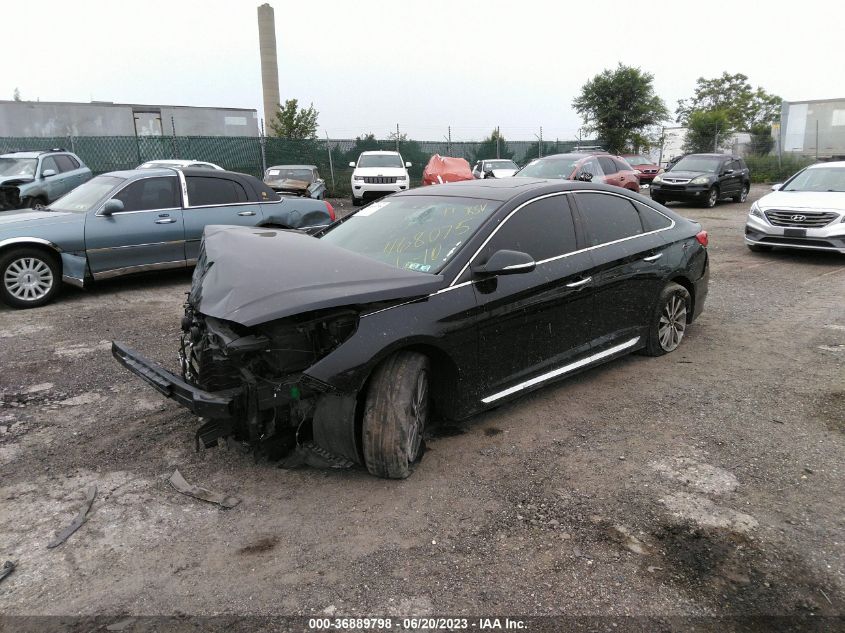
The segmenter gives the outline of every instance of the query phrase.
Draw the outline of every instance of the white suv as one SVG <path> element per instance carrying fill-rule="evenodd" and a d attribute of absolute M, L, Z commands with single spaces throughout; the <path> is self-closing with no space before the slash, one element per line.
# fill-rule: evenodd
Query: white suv
<path fill-rule="evenodd" d="M 353 206 L 359 206 L 367 199 L 372 199 L 409 188 L 409 178 L 407 168 L 412 166 L 410 162 L 404 162 L 400 154 L 392 151 L 367 151 L 360 154 L 357 163 L 350 161 L 349 166 L 354 168 L 351 180 Z"/>

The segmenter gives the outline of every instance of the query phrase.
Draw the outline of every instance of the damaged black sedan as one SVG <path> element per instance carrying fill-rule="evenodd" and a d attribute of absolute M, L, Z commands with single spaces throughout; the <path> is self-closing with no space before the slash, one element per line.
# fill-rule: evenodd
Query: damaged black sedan
<path fill-rule="evenodd" d="M 447 184 L 402 192 L 376 202 L 311 236 L 294 231 L 222 226 L 207 227 L 182 325 L 180 378 L 120 343 L 112 345 L 116 359 L 151 385 L 205 419 L 197 437 L 208 447 L 231 435 L 258 448 L 282 447 L 307 459 L 336 466 L 363 464 L 374 476 L 406 478 L 422 453 L 425 428 L 433 416 L 459 420 L 592 366 L 638 350 L 654 357 L 674 351 L 705 304 L 709 274 L 706 233 L 700 226 L 642 196 L 602 184 L 515 178 Z"/>

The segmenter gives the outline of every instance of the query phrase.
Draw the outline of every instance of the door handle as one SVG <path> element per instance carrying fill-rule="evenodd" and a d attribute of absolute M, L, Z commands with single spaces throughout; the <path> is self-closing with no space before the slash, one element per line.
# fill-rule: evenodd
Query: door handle
<path fill-rule="evenodd" d="M 156 220 L 155 223 L 158 224 L 166 224 L 175 223 L 177 219 L 166 217 L 165 218 L 161 218 Z"/>
<path fill-rule="evenodd" d="M 656 261 L 662 257 L 662 253 L 659 253 L 654 255 L 643 258 L 643 261 L 650 262 Z"/>
<path fill-rule="evenodd" d="M 566 287 L 571 288 L 578 288 L 582 287 L 587 284 L 592 280 L 592 277 L 588 277 L 578 281 L 566 284 Z"/>
<path fill-rule="evenodd" d="M 239 216 L 252 216 L 256 215 L 255 212 L 251 211 L 243 211 L 236 214 Z"/>

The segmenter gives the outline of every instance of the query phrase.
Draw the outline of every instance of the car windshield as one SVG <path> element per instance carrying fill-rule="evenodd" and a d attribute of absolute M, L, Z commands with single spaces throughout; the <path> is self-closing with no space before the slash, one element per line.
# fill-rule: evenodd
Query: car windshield
<path fill-rule="evenodd" d="M 577 164 L 583 157 L 564 157 L 544 158 L 533 160 L 514 175 L 521 176 L 556 179 L 569 179 L 574 171 Z"/>
<path fill-rule="evenodd" d="M 692 156 L 687 156 L 682 158 L 672 167 L 670 171 L 686 171 L 699 172 L 716 173 L 723 159 L 718 157 Z"/>
<path fill-rule="evenodd" d="M 630 165 L 635 167 L 641 165 L 648 165 L 653 164 L 651 160 L 639 155 L 634 156 L 623 156 L 624 160 Z"/>
<path fill-rule="evenodd" d="M 85 213 L 101 200 L 118 185 L 125 180 L 114 176 L 98 176 L 74 189 L 48 206 L 49 210 L 79 213 Z"/>
<path fill-rule="evenodd" d="M 513 161 L 507 160 L 498 160 L 494 161 L 484 161 L 484 168 L 487 169 L 497 170 L 498 169 L 513 169 L 515 170 L 519 168 Z"/>
<path fill-rule="evenodd" d="M 311 182 L 313 172 L 309 169 L 271 168 L 267 170 L 266 179 L 269 180 L 282 180 L 287 179 L 305 181 Z"/>
<path fill-rule="evenodd" d="M 822 167 L 818 168 L 806 169 L 798 173 L 781 188 L 781 191 L 826 192 L 845 192 L 845 168 L 841 167 Z"/>
<path fill-rule="evenodd" d="M 321 239 L 348 250 L 403 269 L 433 274 L 437 274 L 501 202 L 483 199 L 415 195 L 392 197 L 372 203 L 344 222 L 329 230 Z"/>
<path fill-rule="evenodd" d="M 24 158 L 0 157 L 0 176 L 5 177 L 11 177 L 15 176 L 31 178 L 34 177 L 37 161 L 35 158 Z"/>
<path fill-rule="evenodd" d="M 359 158 L 357 166 L 360 168 L 379 167 L 402 168 L 404 167 L 401 157 L 397 154 L 362 154 Z"/>

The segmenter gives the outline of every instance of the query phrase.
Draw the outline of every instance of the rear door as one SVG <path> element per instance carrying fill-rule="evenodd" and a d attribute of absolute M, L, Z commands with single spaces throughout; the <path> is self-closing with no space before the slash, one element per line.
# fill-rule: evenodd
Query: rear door
<path fill-rule="evenodd" d="M 123 274 L 163 268 L 185 267 L 184 240 L 184 231 L 179 180 L 175 175 L 150 177 L 133 181 L 111 196 L 122 201 L 124 205 L 124 211 L 108 216 L 101 215 L 99 210 L 88 215 L 85 226 L 85 242 L 89 265 L 95 279 L 106 278 Z"/>
<path fill-rule="evenodd" d="M 605 175 L 604 183 L 617 186 L 622 186 L 622 184 L 616 163 L 609 157 L 604 156 L 599 156 L 597 159 Z M 595 178 L 592 182 L 596 182 Z"/>
<path fill-rule="evenodd" d="M 723 166 L 723 171 L 727 172 L 723 179 L 724 185 L 722 190 L 725 194 L 736 195 L 740 193 L 743 183 L 743 177 L 742 166 L 738 160 L 730 160 Z"/>
<path fill-rule="evenodd" d="M 666 225 L 661 227 L 648 217 L 644 222 L 635 204 L 626 196 L 605 192 L 585 192 L 573 193 L 581 223 L 585 228 L 595 267 L 591 275 L 595 291 L 595 310 L 592 322 L 591 337 L 594 348 L 605 348 L 643 336 L 654 304 L 661 290 L 665 274 L 663 250 L 667 247 L 659 229 L 672 226 L 672 221 L 658 213 Z"/>
<path fill-rule="evenodd" d="M 497 400 L 502 392 L 565 364 L 566 360 L 589 349 L 590 320 L 593 309 L 593 290 L 588 277 L 592 262 L 589 252 L 580 251 L 567 194 L 554 194 L 529 203 L 514 213 L 501 225 L 473 262 L 481 265 L 498 250 L 505 249 L 529 253 L 537 262 L 535 271 L 475 281 L 474 286 L 480 311 L 478 326 L 479 346 L 479 364 L 486 382 L 482 390 L 482 400 L 487 403 Z"/>
<path fill-rule="evenodd" d="M 53 156 L 60 171 L 60 175 L 61 191 L 60 196 L 77 187 L 85 181 L 84 174 L 78 162 L 70 156 L 66 154 L 62 154 Z"/>
<path fill-rule="evenodd" d="M 204 228 L 208 225 L 231 225 L 254 226 L 260 223 L 263 218 L 260 204 L 249 199 L 253 197 L 239 181 L 225 177 L 215 176 L 210 169 L 208 175 L 185 175 L 188 199 L 188 204 L 184 210 L 186 259 L 192 264 L 198 256 L 200 242 Z"/>

